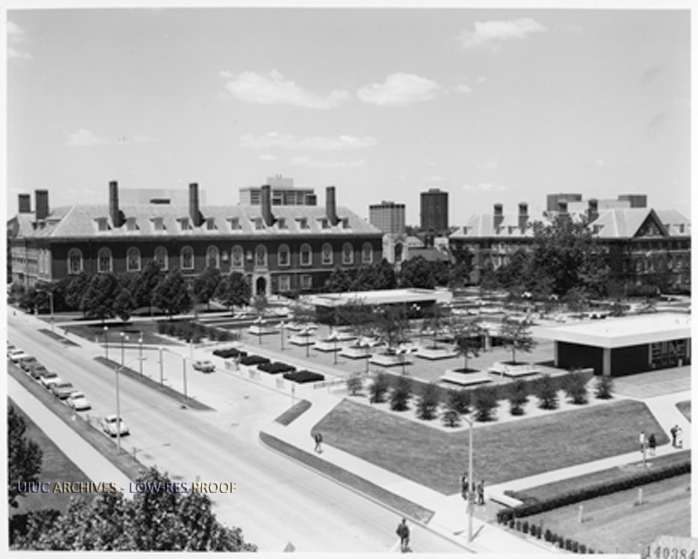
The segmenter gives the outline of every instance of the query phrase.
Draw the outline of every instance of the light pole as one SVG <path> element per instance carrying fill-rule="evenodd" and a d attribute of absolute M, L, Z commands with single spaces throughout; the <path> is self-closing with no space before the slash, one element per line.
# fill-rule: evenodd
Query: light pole
<path fill-rule="evenodd" d="M 280 330 L 281 337 L 280 339 L 281 349 L 283 352 L 284 348 L 284 335 L 286 326 L 287 326 L 285 322 L 281 321 L 277 326 Z"/>
<path fill-rule="evenodd" d="M 185 399 L 187 398 L 187 387 L 186 366 L 186 359 L 183 355 L 182 359 L 183 367 L 183 391 Z"/>
<path fill-rule="evenodd" d="M 51 324 L 51 330 L 53 333 L 54 329 L 54 301 L 53 292 L 51 291 L 46 292 L 48 293 L 50 301 L 50 312 L 51 316 L 50 320 Z"/>
<path fill-rule="evenodd" d="M 121 339 L 121 364 L 123 367 L 124 363 L 124 359 L 125 341 L 127 338 L 126 334 L 123 332 L 120 333 Z"/>
<path fill-rule="evenodd" d="M 473 419 L 464 416 L 464 419 L 469 423 L 469 455 L 468 478 L 468 500 L 467 504 L 468 516 L 468 542 L 472 542 L 473 538 L 473 520 L 474 482 L 473 459 Z"/>
<path fill-rule="evenodd" d="M 109 359 L 109 355 L 108 350 L 109 349 L 108 342 L 108 327 L 105 325 L 103 328 L 104 333 L 105 345 L 105 357 L 107 361 Z"/>
<path fill-rule="evenodd" d="M 163 373 L 163 350 L 162 346 L 158 346 L 159 354 L 159 360 L 160 380 L 160 384 L 162 385 L 164 380 Z"/>
<path fill-rule="evenodd" d="M 119 453 L 121 450 L 121 430 L 122 420 L 120 410 L 120 403 L 119 380 L 119 374 L 126 365 L 123 364 L 115 369 L 116 400 L 116 411 L 117 423 L 116 427 L 117 435 L 117 447 Z M 132 361 L 128 362 L 132 364 Z"/>
<path fill-rule="evenodd" d="M 329 337 L 330 340 L 334 342 L 333 361 L 334 365 L 338 364 L 337 363 L 337 348 L 338 334 L 334 331 Z"/>
<path fill-rule="evenodd" d="M 141 377 L 143 374 L 143 359 L 142 355 L 143 349 L 143 334 L 141 331 L 139 338 L 139 370 Z"/>

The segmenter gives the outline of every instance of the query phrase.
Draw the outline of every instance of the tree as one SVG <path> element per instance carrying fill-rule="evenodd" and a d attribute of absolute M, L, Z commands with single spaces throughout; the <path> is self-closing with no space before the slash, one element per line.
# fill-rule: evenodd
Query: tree
<path fill-rule="evenodd" d="M 385 398 L 389 388 L 389 382 L 386 374 L 380 371 L 374 378 L 370 386 L 370 403 L 381 403 L 385 401 Z"/>
<path fill-rule="evenodd" d="M 502 321 L 500 333 L 503 340 L 503 344 L 512 351 L 512 364 L 516 364 L 516 351 L 531 352 L 538 343 L 532 337 L 530 330 L 530 325 L 523 321 L 517 321 L 507 317 Z"/>
<path fill-rule="evenodd" d="M 554 381 L 549 374 L 545 374 L 535 382 L 535 394 L 539 401 L 539 408 L 547 410 L 552 410 L 558 408 L 558 391 Z"/>
<path fill-rule="evenodd" d="M 433 383 L 424 384 L 417 402 L 417 418 L 424 420 L 431 420 L 435 418 L 437 414 L 438 407 L 440 403 L 439 393 L 437 385 Z"/>
<path fill-rule="evenodd" d="M 165 490 L 167 484 L 173 485 L 167 476 L 158 472 L 155 468 L 151 468 L 136 479 L 136 487 L 140 482 L 157 489 L 135 494 L 133 499 L 127 501 L 121 493 L 102 493 L 91 502 L 81 498 L 72 501 L 66 513 L 62 515 L 31 514 L 24 532 L 12 535 L 12 548 L 17 549 L 91 551 L 101 550 L 108 551 L 256 551 L 256 546 L 245 542 L 240 529 L 227 527 L 219 523 L 213 512 L 211 500 L 206 494 L 196 491 L 181 493 Z"/>
<path fill-rule="evenodd" d="M 228 278 L 224 278 L 218 285 L 215 295 L 216 298 L 229 309 L 236 307 L 244 307 L 250 304 L 252 294 L 250 283 L 241 272 L 231 272 Z"/>
<path fill-rule="evenodd" d="M 355 280 L 356 273 L 354 269 L 347 269 L 337 268 L 330 274 L 325 283 L 325 288 L 326 292 L 338 293 L 352 291 L 352 286 Z"/>
<path fill-rule="evenodd" d="M 13 404 L 9 404 L 7 415 L 8 419 L 8 504 L 15 509 L 19 506 L 17 497 L 27 490 L 21 491 L 25 484 L 38 483 L 38 477 L 41 472 L 43 452 L 36 442 L 25 437 L 26 423 L 16 410 Z"/>
<path fill-rule="evenodd" d="M 67 285 L 64 295 L 65 301 L 69 308 L 77 310 L 80 309 L 82 298 L 88 288 L 91 280 L 85 272 L 81 271 L 78 275 L 72 278 Z"/>
<path fill-rule="evenodd" d="M 130 290 L 126 287 L 122 287 L 114 301 L 113 305 L 115 314 L 124 322 L 128 321 L 136 307 L 136 302 Z"/>
<path fill-rule="evenodd" d="M 614 382 L 612 377 L 605 375 L 601 375 L 603 376 L 598 377 L 596 382 L 595 389 L 595 396 L 599 399 L 613 399 Z"/>
<path fill-rule="evenodd" d="M 508 394 L 508 398 L 510 405 L 510 411 L 511 415 L 518 416 L 524 414 L 523 406 L 528 402 L 528 383 L 523 379 L 518 379 L 509 385 Z"/>
<path fill-rule="evenodd" d="M 449 390 L 447 394 L 446 403 L 447 409 L 455 412 L 459 415 L 464 415 L 470 412 L 470 394 L 467 390 L 461 389 L 459 390 Z"/>
<path fill-rule="evenodd" d="M 401 306 L 398 307 L 390 305 L 378 310 L 374 317 L 377 331 L 386 343 L 389 349 L 394 349 L 400 342 L 404 340 L 405 334 L 409 326 L 409 322 L 406 315 L 405 309 Z"/>
<path fill-rule="evenodd" d="M 588 402 L 587 380 L 577 371 L 570 371 L 565 377 L 563 383 L 563 388 L 568 398 L 576 405 L 582 405 Z"/>
<path fill-rule="evenodd" d="M 421 256 L 417 256 L 402 263 L 399 274 L 399 285 L 402 287 L 412 287 L 429 289 L 433 289 L 436 285 L 435 267 L 433 263 Z"/>
<path fill-rule="evenodd" d="M 470 358 L 475 358 L 479 356 L 481 348 L 481 341 L 482 337 L 485 333 L 479 322 L 477 320 L 468 322 L 461 322 L 455 325 L 454 332 L 455 349 L 458 355 L 464 358 L 464 364 L 463 371 L 468 372 L 468 362 Z"/>
<path fill-rule="evenodd" d="M 156 288 L 153 295 L 153 302 L 171 318 L 175 315 L 187 312 L 192 308 L 191 298 L 184 278 L 182 274 L 179 270 L 175 270 L 166 275 L 162 282 Z"/>
<path fill-rule="evenodd" d="M 192 288 L 196 303 L 201 304 L 206 304 L 208 309 L 210 309 L 210 301 L 216 292 L 217 288 L 221 281 L 221 274 L 220 269 L 213 267 L 208 267 L 205 271 L 194 280 Z"/>
<path fill-rule="evenodd" d="M 101 319 L 102 321 L 116 316 L 116 311 L 114 307 L 114 302 L 120 291 L 121 287 L 118 280 L 114 274 L 110 273 L 101 273 L 93 276 L 90 281 L 89 285 L 85 291 L 80 302 L 80 309 L 87 319 Z"/>
<path fill-rule="evenodd" d="M 422 323 L 422 332 L 431 333 L 432 337 L 432 347 L 437 349 L 437 337 L 445 334 L 450 325 L 449 314 L 443 305 L 439 304 L 434 304 L 429 309 Z"/>
<path fill-rule="evenodd" d="M 447 409 L 442 415 L 442 420 L 444 424 L 449 427 L 458 427 L 461 423 L 461 416 L 456 411 L 451 409 Z"/>
<path fill-rule="evenodd" d="M 404 411 L 408 409 L 408 403 L 412 395 L 412 382 L 406 375 L 402 375 L 396 378 L 395 382 L 390 395 L 390 409 L 394 411 Z"/>
<path fill-rule="evenodd" d="M 473 391 L 472 398 L 472 404 L 475 410 L 475 419 L 480 422 L 485 422 L 490 421 L 494 418 L 494 413 L 498 405 L 497 392 L 495 387 L 491 386 L 479 386 Z"/>
<path fill-rule="evenodd" d="M 347 390 L 351 396 L 356 396 L 362 391 L 363 387 L 363 378 L 360 373 L 352 373 L 347 380 Z"/>
<path fill-rule="evenodd" d="M 134 274 L 130 283 L 130 289 L 135 300 L 136 308 L 143 307 L 150 307 L 152 311 L 154 291 L 163 280 L 164 274 L 159 263 L 155 260 L 151 260 L 138 274 Z"/>

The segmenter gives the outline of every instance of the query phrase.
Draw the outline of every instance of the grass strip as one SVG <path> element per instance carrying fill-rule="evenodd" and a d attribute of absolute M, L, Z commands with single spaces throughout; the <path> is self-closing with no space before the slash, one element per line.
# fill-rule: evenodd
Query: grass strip
<path fill-rule="evenodd" d="M 687 418 L 690 423 L 691 421 L 691 401 L 684 401 L 676 404 L 676 406 L 681 413 Z"/>
<path fill-rule="evenodd" d="M 159 383 L 127 367 L 123 367 L 118 363 L 100 356 L 93 359 L 113 370 L 120 369 L 119 373 L 145 385 L 149 388 L 154 390 L 185 405 L 190 408 L 201 411 L 215 411 L 213 408 L 193 398 L 184 395 L 168 386 Z"/>
<path fill-rule="evenodd" d="M 78 344 L 50 330 L 46 329 L 39 329 L 39 332 L 52 338 L 66 346 L 78 346 Z"/>
<path fill-rule="evenodd" d="M 326 461 L 314 455 L 300 449 L 264 432 L 260 432 L 260 438 L 263 443 L 292 459 L 299 462 L 344 485 L 397 511 L 402 515 L 422 523 L 427 523 L 433 516 L 434 512 L 406 499 L 388 491 L 348 471 Z"/>
<path fill-rule="evenodd" d="M 69 407 L 61 402 L 48 391 L 31 378 L 12 365 L 8 365 L 8 373 L 28 391 L 101 454 L 117 467 L 125 475 L 132 480 L 136 479 L 146 468 L 131 455 L 126 452 L 118 452 L 116 446 L 112 440 L 108 438 L 78 414 L 74 413 Z"/>
<path fill-rule="evenodd" d="M 280 424 L 286 426 L 290 425 L 293 421 L 299 417 L 309 409 L 310 409 L 312 405 L 309 401 L 305 400 L 301 400 L 293 406 L 276 418 L 275 421 Z"/>

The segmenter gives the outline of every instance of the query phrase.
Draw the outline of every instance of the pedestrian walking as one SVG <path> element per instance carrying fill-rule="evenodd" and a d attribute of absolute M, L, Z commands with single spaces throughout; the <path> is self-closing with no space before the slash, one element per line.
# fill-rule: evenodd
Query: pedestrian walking
<path fill-rule="evenodd" d="M 460 479 L 461 487 L 461 494 L 463 499 L 467 500 L 468 496 L 469 487 L 468 484 L 468 472 L 464 472 Z"/>
<path fill-rule="evenodd" d="M 677 426 L 676 429 L 676 448 L 682 449 L 683 445 L 683 435 L 682 430 L 681 428 Z"/>
<path fill-rule="evenodd" d="M 649 436 L 648 441 L 650 454 L 651 456 L 655 456 L 656 448 L 656 439 L 654 433 L 651 433 Z"/>
<path fill-rule="evenodd" d="M 477 495 L 478 499 L 477 504 L 480 505 L 485 505 L 484 490 L 485 481 L 481 479 L 477 486 Z"/>
<path fill-rule="evenodd" d="M 644 455 L 646 444 L 646 439 L 644 431 L 641 431 L 639 438 L 640 450 L 644 457 Z"/>
<path fill-rule="evenodd" d="M 400 548 L 403 553 L 410 551 L 409 545 L 410 539 L 410 530 L 407 524 L 406 518 L 403 518 L 401 523 L 398 526 L 396 532 L 400 539 Z"/>
<path fill-rule="evenodd" d="M 678 426 L 674 425 L 670 430 L 670 432 L 672 439 L 672 447 L 676 447 L 677 432 Z"/>
<path fill-rule="evenodd" d="M 314 450 L 319 453 L 322 453 L 322 446 L 323 439 L 322 435 L 319 432 L 314 435 L 315 445 L 315 446 Z"/>

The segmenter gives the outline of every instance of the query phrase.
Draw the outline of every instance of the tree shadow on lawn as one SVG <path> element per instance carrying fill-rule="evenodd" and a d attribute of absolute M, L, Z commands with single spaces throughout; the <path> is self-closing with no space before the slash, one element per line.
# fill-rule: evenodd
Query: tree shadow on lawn
<path fill-rule="evenodd" d="M 640 431 L 655 433 L 658 445 L 668 443 L 668 438 L 643 402 L 622 401 L 600 406 L 560 412 L 504 423 L 477 423 L 473 433 L 474 478 L 483 479 L 488 486 L 630 452 L 637 451 L 637 437 Z M 465 430 L 450 433 L 431 428 L 426 421 L 422 424 L 390 414 L 360 403 L 345 400 L 314 427 L 322 432 L 326 443 L 446 495 L 460 492 L 459 478 L 467 468 L 469 432 Z"/>

